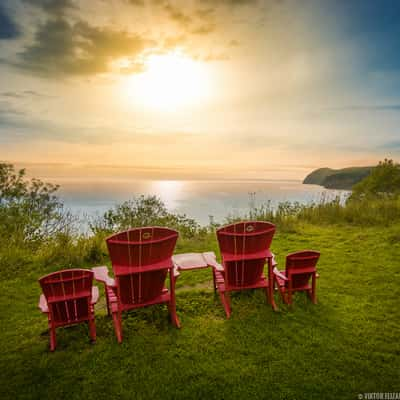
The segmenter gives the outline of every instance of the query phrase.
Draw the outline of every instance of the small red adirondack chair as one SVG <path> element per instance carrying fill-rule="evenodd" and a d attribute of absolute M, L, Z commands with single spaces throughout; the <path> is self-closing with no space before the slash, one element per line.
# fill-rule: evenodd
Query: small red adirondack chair
<path fill-rule="evenodd" d="M 231 314 L 229 295 L 229 291 L 238 291 L 247 289 L 262 288 L 265 290 L 268 300 L 275 311 L 276 307 L 273 296 L 273 278 L 272 274 L 273 260 L 273 255 L 270 250 L 270 246 L 275 232 L 275 227 L 271 222 L 249 221 L 229 225 L 221 228 L 217 232 L 217 237 L 220 249 L 222 260 L 222 266 L 215 262 L 213 270 L 214 276 L 215 288 L 219 294 L 228 319 Z M 268 280 L 264 274 L 264 267 L 267 261 L 268 265 Z"/>
<path fill-rule="evenodd" d="M 316 273 L 316 265 L 320 256 L 320 252 L 309 250 L 293 252 L 286 257 L 286 268 L 284 272 L 279 271 L 275 266 L 273 271 L 274 275 L 274 281 L 278 288 L 285 303 L 291 305 L 292 301 L 293 293 L 297 291 L 306 291 L 313 303 L 316 304 L 316 278 L 320 276 Z"/>
<path fill-rule="evenodd" d="M 171 320 L 176 327 L 181 327 L 176 313 L 175 292 L 175 278 L 172 257 L 179 233 L 171 229 L 159 227 L 145 227 L 132 229 L 116 234 L 106 239 L 115 279 L 109 277 L 107 267 L 97 267 L 92 269 L 96 280 L 104 283 L 106 296 L 108 313 L 112 315 L 118 343 L 122 343 L 122 325 L 121 312 L 128 310 L 156 304 L 164 303 L 168 304 Z M 169 290 L 164 286 L 168 272 L 170 279 Z"/>
<path fill-rule="evenodd" d="M 52 273 L 41 278 L 39 280 L 43 293 L 40 297 L 38 306 L 43 313 L 47 314 L 50 334 L 50 350 L 54 351 L 56 347 L 56 328 L 83 322 L 87 321 L 89 325 L 89 330 L 92 341 L 96 341 L 96 333 L 94 311 L 94 305 L 97 301 L 99 296 L 98 288 L 93 285 L 93 271 L 82 269 L 70 269 Z"/>

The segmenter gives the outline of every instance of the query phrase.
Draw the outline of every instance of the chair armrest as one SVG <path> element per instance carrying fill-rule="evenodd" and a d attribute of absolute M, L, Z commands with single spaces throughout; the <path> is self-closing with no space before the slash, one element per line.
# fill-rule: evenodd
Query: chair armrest
<path fill-rule="evenodd" d="M 108 275 L 108 269 L 105 265 L 100 267 L 96 267 L 92 268 L 93 274 L 94 272 L 94 277 L 96 281 L 104 283 L 105 285 L 114 287 L 116 286 L 115 281 L 115 280 Z"/>
<path fill-rule="evenodd" d="M 99 298 L 99 290 L 97 286 L 92 286 L 92 295 L 91 304 L 96 304 Z"/>
<path fill-rule="evenodd" d="M 272 261 L 271 259 L 272 263 L 272 267 L 276 267 L 277 264 L 278 266 L 278 264 L 275 259 L 275 255 L 274 253 L 270 253 L 272 254 Z"/>
<path fill-rule="evenodd" d="M 38 306 L 40 310 L 44 313 L 48 313 L 49 311 L 47 302 L 45 297 L 44 294 L 41 294 L 39 300 Z"/>
<path fill-rule="evenodd" d="M 208 265 L 217 270 L 221 272 L 225 271 L 224 270 L 223 266 L 216 261 L 216 257 L 214 252 L 206 252 L 202 253 L 203 257 Z"/>
<path fill-rule="evenodd" d="M 175 279 L 178 277 L 179 277 L 180 273 L 178 269 L 178 267 L 175 263 L 174 261 L 173 263 L 173 275 Z"/>
<path fill-rule="evenodd" d="M 275 267 L 273 270 L 273 274 L 280 278 L 281 279 L 285 281 L 286 281 L 290 280 L 284 275 Z"/>

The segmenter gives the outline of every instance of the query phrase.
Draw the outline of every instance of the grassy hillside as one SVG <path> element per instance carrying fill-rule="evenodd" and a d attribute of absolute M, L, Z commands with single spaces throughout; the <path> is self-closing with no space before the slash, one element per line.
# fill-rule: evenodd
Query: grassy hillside
<path fill-rule="evenodd" d="M 352 186 L 359 182 L 367 176 L 369 175 L 373 167 L 353 167 L 349 168 L 339 169 L 338 170 L 327 168 L 321 168 L 316 170 L 311 173 L 304 179 L 303 184 L 314 184 L 323 186 L 330 189 L 337 189 L 350 190 Z"/>
<path fill-rule="evenodd" d="M 233 315 L 226 321 L 221 303 L 211 289 L 210 270 L 183 273 L 178 281 L 177 306 L 183 329 L 177 330 L 168 323 L 166 307 L 153 307 L 124 314 L 123 323 L 125 338 L 119 346 L 114 335 L 112 321 L 105 314 L 104 294 L 96 308 L 97 343 L 89 344 L 87 325 L 59 329 L 58 347 L 55 353 L 48 352 L 47 321 L 36 307 L 39 294 L 38 276 L 55 268 L 37 264 L 25 265 L 25 272 L 0 281 L 1 338 L 0 395 L 1 399 L 197 399 L 246 398 L 291 399 L 355 399 L 360 392 L 400 392 L 400 313 L 398 305 L 400 281 L 400 225 L 393 225 L 389 228 L 328 225 L 321 227 L 305 224 L 287 232 L 278 231 L 272 247 L 282 267 L 286 253 L 299 249 L 312 248 L 323 252 L 319 263 L 318 304 L 313 306 L 301 293 L 296 295 L 293 309 L 289 310 L 276 296 L 280 311 L 275 313 L 266 305 L 263 293 L 257 290 L 235 295 L 232 300 Z M 179 242 L 179 252 L 214 249 L 218 246 L 212 233 L 202 237 Z"/>

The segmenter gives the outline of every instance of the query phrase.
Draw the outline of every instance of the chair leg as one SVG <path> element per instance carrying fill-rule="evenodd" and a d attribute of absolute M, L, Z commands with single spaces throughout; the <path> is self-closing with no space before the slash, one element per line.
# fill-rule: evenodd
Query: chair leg
<path fill-rule="evenodd" d="M 172 298 L 168 305 L 170 316 L 171 321 L 175 327 L 180 328 L 180 322 L 176 312 L 176 306 L 175 301 L 172 301 Z"/>
<path fill-rule="evenodd" d="M 175 287 L 176 279 L 173 272 L 173 271 L 172 267 L 169 272 L 170 274 L 170 300 L 168 304 L 171 322 L 178 328 L 180 328 L 180 322 L 177 315 L 176 310 L 176 306 Z"/>
<path fill-rule="evenodd" d="M 52 351 L 53 352 L 56 348 L 56 329 L 55 327 L 51 325 L 49 328 L 50 340 L 50 351 Z"/>
<path fill-rule="evenodd" d="M 267 303 L 270 303 L 269 294 L 269 289 L 270 288 L 266 287 L 264 289 L 266 296 Z"/>
<path fill-rule="evenodd" d="M 227 319 L 229 319 L 231 315 L 231 309 L 230 305 L 229 296 L 227 292 L 219 292 L 221 300 L 222 303 L 226 314 Z"/>
<path fill-rule="evenodd" d="M 310 297 L 313 304 L 317 304 L 316 293 L 316 274 L 313 274 L 312 279 L 312 288 L 310 292 Z"/>
<path fill-rule="evenodd" d="M 287 289 L 286 290 L 286 298 L 287 302 L 286 303 L 290 306 L 292 306 L 293 300 L 293 294 L 291 281 L 289 281 L 289 284 Z"/>
<path fill-rule="evenodd" d="M 214 294 L 215 294 L 217 289 L 216 282 L 216 276 L 214 268 L 212 268 L 213 280 L 213 284 Z"/>
<path fill-rule="evenodd" d="M 268 285 L 268 286 L 264 288 L 266 295 L 267 303 L 269 303 L 273 309 L 275 311 L 279 310 L 275 302 L 274 295 L 274 284 L 272 280 L 272 283 Z"/>
<path fill-rule="evenodd" d="M 92 315 L 88 322 L 89 326 L 89 331 L 91 340 L 94 342 L 96 341 L 96 331 L 95 320 L 94 315 Z"/>
<path fill-rule="evenodd" d="M 115 332 L 117 339 L 118 343 L 122 343 L 122 328 L 121 313 L 117 311 L 112 313 L 112 317 L 113 319 Z"/>
<path fill-rule="evenodd" d="M 107 311 L 107 315 L 110 316 L 111 314 L 110 305 L 109 296 L 107 292 L 107 288 L 105 284 L 104 287 L 105 285 L 105 295 L 106 299 Z"/>
<path fill-rule="evenodd" d="M 271 305 L 274 311 L 275 311 L 279 310 L 275 302 L 274 295 L 274 278 L 272 262 L 272 258 L 268 258 L 267 263 L 268 261 L 268 282 L 267 293 L 269 298 L 269 302 Z"/>

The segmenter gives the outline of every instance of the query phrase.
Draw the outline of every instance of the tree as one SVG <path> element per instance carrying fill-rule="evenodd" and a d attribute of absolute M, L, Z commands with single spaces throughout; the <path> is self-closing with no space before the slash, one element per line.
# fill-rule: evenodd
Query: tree
<path fill-rule="evenodd" d="M 25 169 L 16 170 L 12 164 L 4 163 L 0 163 L 0 228 L 1 240 L 0 244 L 10 245 L 15 244 L 21 245 L 40 241 L 50 237 L 56 233 L 62 231 L 70 222 L 69 215 L 63 211 L 63 205 L 55 194 L 60 186 L 47 183 L 45 183 L 38 179 L 27 179 Z"/>
<path fill-rule="evenodd" d="M 381 198 L 394 197 L 400 195 L 400 164 L 396 163 L 391 160 L 386 159 L 380 162 L 372 171 L 370 175 L 365 178 L 353 187 L 353 192 L 350 199 L 375 198 Z"/>

